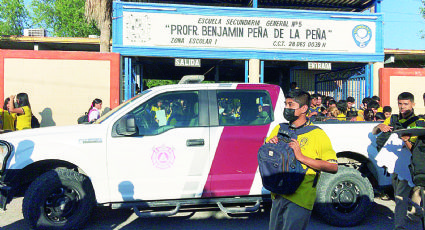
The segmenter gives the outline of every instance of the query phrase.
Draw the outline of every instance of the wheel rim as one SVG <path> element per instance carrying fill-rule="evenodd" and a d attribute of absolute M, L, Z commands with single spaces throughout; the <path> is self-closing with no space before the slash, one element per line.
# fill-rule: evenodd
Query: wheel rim
<path fill-rule="evenodd" d="M 347 181 L 343 181 L 336 185 L 333 189 L 331 194 L 331 198 L 332 204 L 335 210 L 342 213 L 349 213 L 351 212 L 358 207 L 360 200 L 360 190 L 357 185 L 351 182 Z"/>
<path fill-rule="evenodd" d="M 45 202 L 44 207 L 45 214 L 48 219 L 53 222 L 60 223 L 66 222 L 70 216 L 72 216 L 77 208 L 80 202 L 80 196 L 78 192 L 74 189 L 65 187 L 60 187 L 52 192 L 47 198 Z"/>

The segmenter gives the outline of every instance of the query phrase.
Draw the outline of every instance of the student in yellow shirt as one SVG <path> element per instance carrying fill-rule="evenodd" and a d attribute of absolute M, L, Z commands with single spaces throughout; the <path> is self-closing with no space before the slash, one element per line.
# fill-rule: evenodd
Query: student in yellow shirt
<path fill-rule="evenodd" d="M 380 98 L 379 97 L 375 95 L 375 96 L 372 97 L 372 100 L 376 101 L 378 103 L 379 107 L 377 108 L 377 112 L 383 112 L 383 107 L 380 106 Z"/>
<path fill-rule="evenodd" d="M 391 117 L 392 113 L 392 108 L 389 106 L 384 106 L 383 108 L 383 112 L 386 118 L 386 119 L 390 117 Z"/>
<path fill-rule="evenodd" d="M 16 97 L 16 102 L 18 106 L 19 107 L 15 108 L 14 103 L 15 95 L 10 96 L 10 100 L 8 106 L 9 112 L 18 114 L 17 115 L 16 124 L 16 130 L 31 129 L 31 123 L 32 113 L 28 97 L 29 96 L 25 93 L 18 93 Z"/>
<path fill-rule="evenodd" d="M 375 116 L 379 111 L 380 106 L 378 102 L 373 100 L 372 100 L 368 103 L 367 108 L 368 109 L 373 111 L 373 116 Z M 366 121 L 366 118 L 365 119 Z"/>
<path fill-rule="evenodd" d="M 337 119 L 341 121 L 346 121 L 347 107 L 347 101 L 345 100 L 339 100 L 336 105 L 340 113 L 338 114 Z"/>
<path fill-rule="evenodd" d="M 336 154 L 326 133 L 321 129 L 316 129 L 298 136 L 296 141 L 294 138 L 289 145 L 293 150 L 297 159 L 302 163 L 304 168 L 309 168 L 301 185 L 293 194 L 285 195 L 272 193 L 272 208 L 270 214 L 269 230 L 292 229 L 302 230 L 307 228 L 316 197 L 316 189 L 313 185 L 316 174 L 316 170 L 331 173 L 336 173 L 338 169 Z M 300 90 L 292 90 L 286 96 L 285 102 L 284 117 L 289 122 L 290 128 L 295 129 L 305 126 L 312 125 L 306 115 L 308 111 L 310 103 L 310 96 L 307 92 Z M 277 135 L 281 125 L 277 125 L 266 140 L 267 143 L 278 143 Z"/>
<path fill-rule="evenodd" d="M 363 121 L 365 120 L 364 117 L 364 111 L 368 108 L 368 104 L 372 99 L 370 97 L 366 97 L 362 100 L 362 104 L 359 106 L 361 107 L 358 111 L 358 116 L 360 116 L 360 117 Z"/>
<path fill-rule="evenodd" d="M 8 110 L 8 104 L 10 100 L 9 98 L 6 98 L 5 103 L 4 101 L 3 109 L 0 109 L 1 116 L 2 122 L 2 127 L 1 129 L 10 131 L 14 131 L 15 130 L 16 114 L 14 113 L 10 113 Z"/>

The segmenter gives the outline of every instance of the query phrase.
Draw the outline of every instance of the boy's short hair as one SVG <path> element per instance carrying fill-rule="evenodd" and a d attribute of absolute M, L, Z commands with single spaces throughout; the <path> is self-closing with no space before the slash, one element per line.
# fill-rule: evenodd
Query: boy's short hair
<path fill-rule="evenodd" d="M 311 99 L 319 99 L 317 98 L 321 97 L 321 95 L 317 93 L 315 93 L 311 95 Z"/>
<path fill-rule="evenodd" d="M 384 106 L 383 109 L 384 114 L 386 112 L 390 112 L 391 113 L 392 112 L 392 108 L 389 106 Z"/>
<path fill-rule="evenodd" d="M 379 96 L 375 96 L 377 95 L 373 96 L 372 97 L 371 99 L 379 102 L 380 100 Z"/>
<path fill-rule="evenodd" d="M 347 97 L 347 102 L 354 103 L 355 101 L 354 97 Z"/>
<path fill-rule="evenodd" d="M 305 105 L 310 106 L 311 100 L 310 94 L 307 92 L 303 90 L 297 89 L 295 89 L 287 93 L 286 98 L 290 98 L 292 99 L 299 104 L 300 108 L 301 107 Z"/>
<path fill-rule="evenodd" d="M 336 106 L 338 109 L 340 111 L 345 114 L 347 111 L 347 101 L 345 100 L 339 100 L 336 105 Z"/>
<path fill-rule="evenodd" d="M 334 99 L 330 99 L 332 100 L 329 100 L 329 105 L 334 104 L 336 105 L 337 103 Z"/>
<path fill-rule="evenodd" d="M 408 92 L 404 92 L 400 94 L 399 95 L 397 99 L 398 100 L 411 100 L 409 101 L 414 102 L 414 95 L 412 93 Z"/>
<path fill-rule="evenodd" d="M 334 97 L 330 96 L 326 96 L 325 99 L 326 100 L 330 101 L 328 100 L 334 100 Z"/>
<path fill-rule="evenodd" d="M 373 109 L 371 108 L 378 109 L 380 107 L 378 102 L 374 100 L 372 100 L 367 104 L 367 108 Z"/>
<path fill-rule="evenodd" d="M 372 99 L 369 97 L 365 97 L 362 101 L 363 104 L 368 104 Z"/>

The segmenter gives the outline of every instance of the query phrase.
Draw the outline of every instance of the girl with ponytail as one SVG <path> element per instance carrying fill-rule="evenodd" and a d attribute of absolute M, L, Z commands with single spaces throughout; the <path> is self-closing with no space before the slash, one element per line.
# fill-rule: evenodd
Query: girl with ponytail
<path fill-rule="evenodd" d="M 88 121 L 91 122 L 95 121 L 96 120 L 100 117 L 100 111 L 102 107 L 102 100 L 97 98 L 92 101 L 90 109 L 88 111 Z"/>

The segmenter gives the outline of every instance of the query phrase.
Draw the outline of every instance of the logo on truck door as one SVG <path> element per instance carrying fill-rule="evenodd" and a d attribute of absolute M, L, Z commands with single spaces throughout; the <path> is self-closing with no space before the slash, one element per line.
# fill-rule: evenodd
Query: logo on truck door
<path fill-rule="evenodd" d="M 155 167 L 161 169 L 166 169 L 172 167 L 175 161 L 175 158 L 174 149 L 170 147 L 162 146 L 161 147 L 157 147 L 153 148 L 153 153 L 151 157 L 152 162 Z"/>

